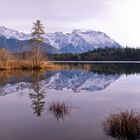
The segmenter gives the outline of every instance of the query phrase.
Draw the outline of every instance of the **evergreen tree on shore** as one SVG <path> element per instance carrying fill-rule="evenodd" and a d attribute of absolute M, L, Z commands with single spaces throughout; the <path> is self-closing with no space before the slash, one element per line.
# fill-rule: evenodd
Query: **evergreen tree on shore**
<path fill-rule="evenodd" d="M 33 45 L 32 51 L 33 55 L 32 53 L 33 59 L 32 57 L 33 62 L 33 66 L 35 67 L 39 67 L 40 62 L 41 58 L 41 46 L 44 41 L 44 39 L 43 35 L 45 34 L 43 25 L 40 20 L 37 20 L 37 21 L 33 23 L 32 33 L 32 37 L 31 41 Z"/>

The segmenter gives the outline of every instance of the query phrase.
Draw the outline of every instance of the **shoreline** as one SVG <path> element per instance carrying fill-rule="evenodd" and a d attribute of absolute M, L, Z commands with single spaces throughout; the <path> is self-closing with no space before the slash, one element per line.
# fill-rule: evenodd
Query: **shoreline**
<path fill-rule="evenodd" d="M 19 63 L 17 64 L 15 61 L 12 65 L 8 66 L 2 66 L 0 67 L 0 71 L 7 70 L 42 70 L 42 69 L 46 70 L 50 70 L 54 69 L 52 70 L 60 69 L 61 66 L 59 65 L 64 64 L 84 64 L 82 65 L 87 64 L 125 64 L 123 65 L 128 64 L 140 64 L 140 61 L 43 61 L 43 63 L 41 63 L 41 64 L 37 66 L 32 66 L 30 63 L 29 65 L 26 63 L 23 65 Z"/>
<path fill-rule="evenodd" d="M 47 61 L 55 64 L 56 63 L 79 63 L 88 64 L 101 63 L 113 63 L 116 64 L 114 63 L 118 64 L 116 63 L 121 64 L 140 64 L 140 61 Z"/>

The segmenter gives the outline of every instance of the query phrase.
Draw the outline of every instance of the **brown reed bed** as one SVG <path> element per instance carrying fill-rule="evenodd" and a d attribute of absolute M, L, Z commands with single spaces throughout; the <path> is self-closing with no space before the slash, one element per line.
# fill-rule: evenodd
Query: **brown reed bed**
<path fill-rule="evenodd" d="M 119 111 L 118 113 L 112 113 L 103 124 L 104 131 L 107 135 L 117 139 L 120 140 L 136 140 L 140 139 L 140 113 L 137 112 L 133 110 L 127 110 L 123 111 Z"/>
<path fill-rule="evenodd" d="M 16 61 L 17 60 L 13 61 L 15 60 L 10 60 L 5 63 L 7 64 L 2 64 L 4 63 L 0 62 L 0 70 L 9 70 L 24 69 L 45 69 L 52 70 L 50 69 L 55 70 L 60 69 L 60 66 L 55 64 L 51 62 L 46 61 L 42 61 L 36 66 L 33 65 L 32 61 L 28 60 Z"/>

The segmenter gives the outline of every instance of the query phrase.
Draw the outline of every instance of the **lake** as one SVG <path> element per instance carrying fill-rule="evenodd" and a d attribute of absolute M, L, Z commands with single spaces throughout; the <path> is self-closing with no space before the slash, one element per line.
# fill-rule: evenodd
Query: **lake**
<path fill-rule="evenodd" d="M 62 69 L 57 70 L 39 71 L 21 70 L 11 71 L 1 71 L 0 74 L 0 140 L 114 140 L 115 138 L 107 135 L 104 131 L 103 124 L 111 113 L 120 110 L 128 110 L 133 109 L 139 112 L 140 110 L 140 64 L 114 64 L 62 64 Z"/>

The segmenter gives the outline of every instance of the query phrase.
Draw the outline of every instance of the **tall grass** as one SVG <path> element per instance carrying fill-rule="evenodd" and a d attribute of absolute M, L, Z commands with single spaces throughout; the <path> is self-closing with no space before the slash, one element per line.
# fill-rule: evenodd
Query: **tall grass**
<path fill-rule="evenodd" d="M 44 57 L 42 52 L 40 52 L 38 57 L 40 58 L 36 58 L 36 56 L 34 53 L 30 52 L 24 53 L 26 54 L 22 53 L 19 53 L 15 54 L 6 49 L 2 48 L 0 48 L 0 70 L 18 69 L 58 69 L 59 67 L 60 66 L 53 64 L 55 63 L 50 62 L 45 58 L 47 57 Z M 38 60 L 36 64 L 35 60 L 37 59 Z"/>
<path fill-rule="evenodd" d="M 140 139 L 140 113 L 138 113 L 133 110 L 126 110 L 124 111 L 120 111 L 117 113 L 112 113 L 103 124 L 104 131 L 106 134 L 119 140 L 136 140 Z"/>
<path fill-rule="evenodd" d="M 60 66 L 54 64 L 50 62 L 45 61 L 41 61 L 39 65 L 35 66 L 33 65 L 31 60 L 23 60 L 19 61 L 15 60 L 7 60 L 9 61 L 5 62 L 0 61 L 0 70 L 8 70 L 23 69 L 53 69 L 55 70 L 60 69 Z"/>

